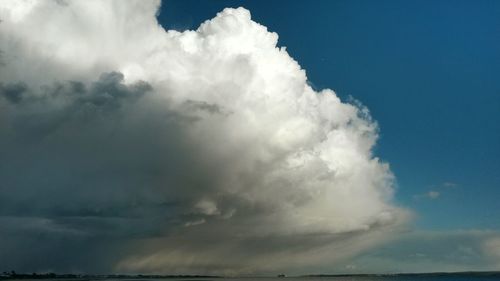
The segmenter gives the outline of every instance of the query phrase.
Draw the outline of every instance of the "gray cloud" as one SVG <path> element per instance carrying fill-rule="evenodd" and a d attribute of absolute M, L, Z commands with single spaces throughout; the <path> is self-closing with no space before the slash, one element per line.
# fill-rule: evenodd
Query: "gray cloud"
<path fill-rule="evenodd" d="M 120 107 L 123 101 L 133 101 L 153 88 L 145 82 L 140 81 L 128 86 L 123 84 L 123 74 L 117 72 L 103 73 L 97 81 L 93 82 L 88 86 L 80 81 L 57 82 L 50 85 L 43 85 L 37 89 L 29 89 L 26 83 L 22 82 L 0 85 L 0 92 L 14 107 L 10 109 L 9 116 L 15 116 L 11 122 L 14 129 L 20 131 L 23 138 L 38 138 L 55 130 L 66 122 L 81 122 L 83 118 L 94 117 L 99 114 L 106 114 Z"/>
<path fill-rule="evenodd" d="M 0 94 L 10 102 L 14 103 L 18 103 L 21 102 L 23 93 L 27 90 L 27 88 L 26 84 L 20 82 L 18 83 L 13 83 L 5 85 L 1 84 L 0 85 Z"/>

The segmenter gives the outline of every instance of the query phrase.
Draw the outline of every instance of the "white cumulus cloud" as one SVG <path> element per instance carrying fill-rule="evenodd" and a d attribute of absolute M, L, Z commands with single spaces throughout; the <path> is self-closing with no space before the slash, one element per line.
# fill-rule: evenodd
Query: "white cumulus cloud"
<path fill-rule="evenodd" d="M 94 243 L 87 251 L 117 251 L 107 264 L 118 271 L 183 272 L 269 272 L 302 266 L 327 266 L 385 240 L 393 229 L 406 221 L 409 213 L 392 202 L 394 177 L 388 165 L 371 154 L 377 138 L 377 125 L 362 106 L 344 102 L 331 90 L 314 91 L 308 84 L 305 72 L 284 48 L 277 47 L 278 35 L 252 20 L 249 10 L 242 8 L 224 10 L 195 30 L 181 32 L 163 29 L 156 19 L 160 3 L 156 1 L 1 1 L 0 6 L 0 122 L 2 166 L 0 177 L 4 179 L 0 191 L 0 216 L 19 217 L 43 218 L 69 233 L 78 233 L 79 245 Z M 39 260 L 32 262 L 31 269 L 50 266 Z M 104 243 L 118 236 L 121 243 Z M 35 248 L 31 254 L 42 255 L 44 250 Z M 0 254 L 0 262 L 9 259 Z"/>

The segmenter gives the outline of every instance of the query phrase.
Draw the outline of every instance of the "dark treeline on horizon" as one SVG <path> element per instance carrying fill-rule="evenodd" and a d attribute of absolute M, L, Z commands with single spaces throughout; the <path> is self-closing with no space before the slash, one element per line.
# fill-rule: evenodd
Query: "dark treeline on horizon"
<path fill-rule="evenodd" d="M 0 280 L 15 279 L 76 279 L 80 280 L 101 279 L 147 279 L 186 278 L 224 278 L 223 276 L 205 275 L 187 275 L 189 274 L 173 275 L 147 274 L 73 274 L 67 273 L 63 274 L 59 274 L 51 272 L 45 273 L 16 273 L 14 270 L 9 272 L 5 271 L 0 274 Z M 378 277 L 411 276 L 435 276 L 465 276 L 488 277 L 500 277 L 500 271 L 466 271 L 464 272 L 440 272 L 418 273 L 395 273 L 373 274 L 365 274 L 361 273 L 357 274 L 314 274 L 298 276 L 288 276 L 288 278 L 307 277 L 317 277 L 321 278 L 336 277 Z M 281 274 L 276 277 L 286 277 Z"/>
<path fill-rule="evenodd" d="M 220 278 L 220 276 L 206 275 L 169 275 L 147 274 L 129 274 L 131 275 L 123 274 L 72 274 L 68 273 L 60 274 L 51 272 L 45 273 L 16 273 L 16 271 L 5 271 L 0 274 L 0 279 L 66 279 L 111 279 L 109 278 L 118 279 L 127 279 L 131 278 L 148 279 L 176 278 Z"/>
<path fill-rule="evenodd" d="M 375 274 L 371 273 L 335 274 L 317 274 L 305 275 L 301 277 L 322 277 L 326 278 L 331 277 L 379 277 L 402 276 L 421 276 L 425 277 L 425 276 L 429 277 L 446 276 L 450 277 L 453 276 L 466 276 L 489 277 L 500 277 L 500 271 L 462 271 L 458 272 L 434 272 L 412 273 L 387 273 Z"/>

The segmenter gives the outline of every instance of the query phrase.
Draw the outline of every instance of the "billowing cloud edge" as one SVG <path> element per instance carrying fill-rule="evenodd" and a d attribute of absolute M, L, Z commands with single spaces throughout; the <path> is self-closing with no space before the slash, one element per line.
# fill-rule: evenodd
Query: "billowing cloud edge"
<path fill-rule="evenodd" d="M 0 260 L 20 261 L 23 256 L 14 257 L 16 245 L 44 234 L 55 245 L 63 246 L 68 239 L 85 253 L 116 252 L 117 256 L 104 255 L 94 261 L 121 272 L 211 272 L 229 274 L 282 271 L 302 266 L 303 270 L 329 266 L 387 240 L 410 220 L 411 212 L 393 203 L 394 177 L 387 164 L 372 155 L 372 151 L 378 136 L 378 126 L 371 118 L 367 109 L 357 104 L 342 102 L 332 90 L 314 91 L 308 84 L 305 72 L 284 48 L 277 47 L 278 35 L 252 20 L 249 11 L 243 8 L 224 10 L 195 30 L 166 32 L 156 21 L 159 1 L 3 1 L 0 5 L 0 45 L 2 64 L 0 68 L 0 125 L 2 154 L 6 160 L 0 170 L 3 180 L 0 213 L 13 224 L 1 233 L 13 242 Z M 29 268 L 42 269 L 68 256 L 60 254 L 48 260 L 34 260 Z M 26 256 L 43 255 L 47 249 L 34 247 L 20 254 Z M 13 239 L 14 234 L 27 230 L 22 238 Z"/>

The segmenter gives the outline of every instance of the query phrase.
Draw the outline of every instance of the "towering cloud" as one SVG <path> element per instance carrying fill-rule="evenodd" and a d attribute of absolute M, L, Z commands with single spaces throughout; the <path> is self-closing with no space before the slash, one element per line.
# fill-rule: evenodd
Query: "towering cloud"
<path fill-rule="evenodd" d="M 0 179 L 0 242 L 0 260 L 2 264 L 23 270 L 50 270 L 192 273 L 250 273 L 288 270 L 297 272 L 323 268 L 386 239 L 390 231 L 406 220 L 408 212 L 393 205 L 393 176 L 388 166 L 371 154 L 377 137 L 377 126 L 363 106 L 341 101 L 332 90 L 315 91 L 308 85 L 305 73 L 283 48 L 277 47 L 278 36 L 252 20 L 245 8 L 226 9 L 194 31 L 166 31 L 157 23 L 158 1 L 62 1 L 0 1 L 0 8 Z"/>

